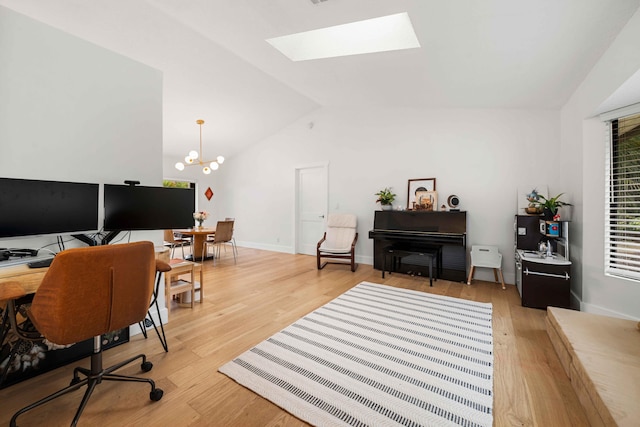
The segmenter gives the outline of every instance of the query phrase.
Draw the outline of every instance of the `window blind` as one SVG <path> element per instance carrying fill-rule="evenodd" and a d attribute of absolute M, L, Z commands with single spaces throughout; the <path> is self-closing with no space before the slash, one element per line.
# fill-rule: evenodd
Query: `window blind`
<path fill-rule="evenodd" d="M 606 199 L 605 222 L 605 274 L 640 280 L 640 113 L 607 120 L 608 146 L 606 161 L 607 184 L 605 194 Z"/>

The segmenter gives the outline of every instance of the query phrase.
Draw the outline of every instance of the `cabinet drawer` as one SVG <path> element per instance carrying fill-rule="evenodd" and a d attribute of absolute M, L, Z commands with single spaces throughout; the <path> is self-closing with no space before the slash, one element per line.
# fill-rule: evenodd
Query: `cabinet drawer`
<path fill-rule="evenodd" d="M 570 308 L 570 265 L 548 265 L 523 261 L 522 266 L 522 306 L 545 309 L 549 306 L 566 308 Z"/>

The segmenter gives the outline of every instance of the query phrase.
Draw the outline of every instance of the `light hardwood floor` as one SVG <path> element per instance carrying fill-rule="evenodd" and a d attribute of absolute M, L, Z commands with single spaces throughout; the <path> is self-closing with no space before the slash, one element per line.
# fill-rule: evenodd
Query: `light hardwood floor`
<path fill-rule="evenodd" d="M 354 274 L 347 267 L 329 264 L 323 271 L 316 270 L 315 257 L 239 248 L 238 261 L 235 265 L 229 249 L 215 265 L 208 261 L 205 268 L 206 293 L 204 304 L 196 304 L 194 309 L 178 307 L 171 310 L 169 323 L 166 327 L 170 352 L 164 352 L 154 333 L 146 341 L 141 335 L 133 336 L 130 342 L 105 352 L 104 365 L 108 366 L 124 358 L 145 352 L 155 367 L 145 375 L 153 378 L 166 394 L 160 402 L 150 402 L 147 384 L 103 383 L 97 387 L 78 424 L 88 426 L 297 426 L 306 424 L 216 371 L 219 366 L 362 281 L 366 281 L 490 303 L 494 306 L 494 426 L 587 426 L 588 422 L 546 334 L 544 320 L 546 311 L 521 307 L 517 291 L 513 285 L 504 290 L 496 283 L 474 281 L 472 286 L 438 279 L 430 289 L 426 279 L 393 273 L 382 280 L 380 272 L 367 265 L 360 265 Z M 11 416 L 16 410 L 68 384 L 75 365 L 88 366 L 88 359 L 52 371 L 0 391 L 0 425 L 8 425 Z M 20 426 L 43 425 L 50 426 L 69 425 L 82 395 L 79 390 L 18 418 Z M 132 364 L 121 372 L 139 375 L 139 364 Z"/>

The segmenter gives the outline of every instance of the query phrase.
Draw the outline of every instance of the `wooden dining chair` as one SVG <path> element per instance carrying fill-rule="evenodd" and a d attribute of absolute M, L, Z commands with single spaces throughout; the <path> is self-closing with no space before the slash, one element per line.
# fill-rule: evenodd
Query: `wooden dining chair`
<path fill-rule="evenodd" d="M 176 237 L 173 230 L 164 230 L 164 246 L 165 246 L 171 249 L 170 258 L 173 259 L 174 255 L 175 248 L 180 247 L 182 251 L 182 257 L 184 260 L 185 256 L 184 247 L 187 246 L 191 247 L 192 242 L 190 238 Z"/>
<path fill-rule="evenodd" d="M 220 247 L 229 242 L 234 248 L 233 237 L 233 229 L 234 221 L 217 221 L 216 230 L 212 240 L 206 240 L 203 244 L 203 261 L 207 255 L 207 250 L 209 246 L 213 246 L 214 259 L 220 257 Z M 237 262 L 236 254 L 236 250 L 233 248 L 234 262 Z"/>
<path fill-rule="evenodd" d="M 234 235 L 235 223 L 235 218 L 231 217 L 227 217 L 226 216 L 225 221 L 231 221 L 234 223 L 232 227 L 232 234 L 231 241 L 232 247 L 234 251 L 236 256 L 238 255 L 236 242 L 235 239 Z"/>

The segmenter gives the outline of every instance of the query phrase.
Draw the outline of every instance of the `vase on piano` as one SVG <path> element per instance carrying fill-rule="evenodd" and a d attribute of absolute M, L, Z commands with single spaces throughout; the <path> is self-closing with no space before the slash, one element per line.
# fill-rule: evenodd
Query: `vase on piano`
<path fill-rule="evenodd" d="M 392 204 L 381 204 L 381 209 L 386 211 L 388 210 L 392 210 L 393 208 Z"/>

